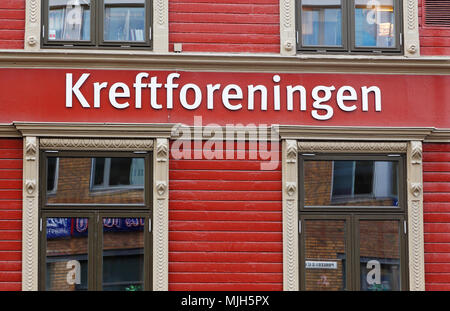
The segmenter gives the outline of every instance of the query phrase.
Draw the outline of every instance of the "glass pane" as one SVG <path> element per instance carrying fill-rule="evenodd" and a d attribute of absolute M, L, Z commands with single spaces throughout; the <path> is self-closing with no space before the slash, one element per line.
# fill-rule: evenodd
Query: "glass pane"
<path fill-rule="evenodd" d="M 58 171 L 57 173 L 58 165 L 58 159 L 56 158 L 48 158 L 48 162 L 47 173 L 48 173 L 47 178 L 47 191 L 49 194 L 55 192 L 56 190 Z"/>
<path fill-rule="evenodd" d="M 302 2 L 301 18 L 302 22 L 302 41 L 304 46 L 342 46 L 342 4 L 340 0 L 308 0 Z"/>
<path fill-rule="evenodd" d="M 48 40 L 53 41 L 81 41 L 90 40 L 90 25 L 91 15 L 90 17 L 91 7 L 90 0 L 49 0 L 48 23 Z"/>
<path fill-rule="evenodd" d="M 88 219 L 84 218 L 47 218 L 46 225 L 46 290 L 57 291 L 79 291 L 88 289 Z"/>
<path fill-rule="evenodd" d="M 103 218 L 103 290 L 111 291 L 115 290 L 138 291 L 143 290 L 144 284 L 144 230 L 145 218 Z"/>
<path fill-rule="evenodd" d="M 346 289 L 346 238 L 345 234 L 346 230 L 346 225 L 345 221 L 335 220 L 307 220 L 305 223 L 305 261 L 306 290 L 310 290 L 321 291 L 342 290 Z"/>
<path fill-rule="evenodd" d="M 400 243 L 399 221 L 360 221 L 360 274 L 361 290 L 368 291 L 396 291 L 401 290 Z"/>
<path fill-rule="evenodd" d="M 145 0 L 105 0 L 104 17 L 104 41 L 121 41 L 144 42 L 146 37 L 146 29 L 145 24 L 146 17 Z"/>
<path fill-rule="evenodd" d="M 394 0 L 355 0 L 355 43 L 356 47 L 394 48 L 396 45 L 396 39 L 395 35 L 396 29 L 395 21 Z"/>
<path fill-rule="evenodd" d="M 58 182 L 53 192 L 47 192 L 47 204 L 142 204 L 145 202 L 144 198 L 145 174 L 145 158 L 109 158 L 99 157 L 95 158 L 89 157 L 65 157 L 53 158 L 49 157 L 47 168 L 47 190 L 54 179 Z M 58 161 L 58 169 L 53 175 L 51 162 Z"/>
<path fill-rule="evenodd" d="M 338 160 L 334 161 L 322 160 L 304 160 L 304 188 L 305 206 L 375 206 L 379 207 L 382 206 L 389 207 L 398 206 L 398 177 L 399 171 L 398 162 L 394 161 L 354 161 Z"/>

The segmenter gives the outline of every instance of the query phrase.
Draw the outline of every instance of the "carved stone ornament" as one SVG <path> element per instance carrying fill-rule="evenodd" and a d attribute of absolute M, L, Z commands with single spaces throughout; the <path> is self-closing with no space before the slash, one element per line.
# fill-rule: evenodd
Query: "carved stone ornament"
<path fill-rule="evenodd" d="M 79 138 L 40 138 L 40 147 L 43 149 L 50 149 L 69 150 L 73 149 L 80 150 L 123 150 L 153 150 L 153 140 L 149 139 L 101 139 Z"/>
<path fill-rule="evenodd" d="M 158 194 L 158 195 L 162 196 L 166 192 L 167 186 L 166 182 L 157 182 L 156 186 L 156 190 Z"/>
<path fill-rule="evenodd" d="M 38 41 L 37 40 L 35 36 L 29 36 L 27 39 L 27 41 L 28 45 L 32 46 L 36 45 Z"/>
<path fill-rule="evenodd" d="M 417 51 L 417 46 L 414 44 L 410 44 L 412 45 L 409 45 L 408 49 L 407 49 L 410 54 L 415 54 Z"/>
<path fill-rule="evenodd" d="M 422 191 L 422 184 L 420 183 L 411 183 L 411 185 L 410 190 L 414 197 L 419 197 L 421 195 Z"/>
<path fill-rule="evenodd" d="M 290 40 L 286 40 L 284 44 L 284 47 L 286 51 L 291 51 L 294 47 L 294 45 L 292 41 Z"/>
<path fill-rule="evenodd" d="M 287 163 L 296 163 L 298 154 L 298 150 L 297 145 L 294 140 L 294 142 L 292 143 L 288 143 L 288 145 L 286 151 Z"/>
<path fill-rule="evenodd" d="M 156 149 L 157 161 L 160 162 L 166 162 L 168 158 L 169 153 L 169 149 L 167 144 L 166 141 L 158 141 L 157 144 L 157 151 Z"/>
<path fill-rule="evenodd" d="M 295 182 L 287 182 L 286 185 L 286 194 L 287 192 L 288 196 L 291 196 L 295 195 L 297 188 L 297 186 Z"/>
<path fill-rule="evenodd" d="M 414 142 L 411 142 L 411 163 L 414 164 L 421 164 L 422 162 L 422 146 L 421 142 L 416 141 L 412 141 Z"/>
<path fill-rule="evenodd" d="M 371 153 L 376 152 L 385 153 L 389 152 L 396 153 L 403 153 L 407 151 L 407 143 L 397 142 L 392 143 L 390 142 L 298 142 L 300 152 L 358 152 Z"/>
<path fill-rule="evenodd" d="M 31 195 L 35 192 L 36 188 L 36 184 L 35 180 L 33 180 L 27 179 L 25 182 L 25 186 L 26 192 L 30 195 Z"/>
<path fill-rule="evenodd" d="M 26 159 L 29 161 L 33 161 L 36 159 L 37 147 L 37 141 L 35 137 L 28 137 L 27 139 L 26 137 L 25 149 Z"/>

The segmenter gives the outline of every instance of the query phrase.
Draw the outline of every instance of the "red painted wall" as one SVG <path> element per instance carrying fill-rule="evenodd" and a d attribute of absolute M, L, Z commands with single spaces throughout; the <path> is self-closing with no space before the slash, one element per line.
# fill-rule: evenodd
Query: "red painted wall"
<path fill-rule="evenodd" d="M 261 158 L 250 160 L 249 143 L 246 147 L 238 149 L 245 152 L 245 160 L 228 160 L 224 154 L 222 160 L 194 159 L 193 152 L 190 160 L 175 159 L 172 154 L 169 164 L 170 193 L 169 198 L 169 290 L 282 290 L 282 218 L 281 163 L 274 171 L 261 171 L 260 164 L 264 162 Z M 238 148 L 235 144 L 233 155 L 237 159 Z"/>
<path fill-rule="evenodd" d="M 25 0 L 0 0 L 0 49 L 24 49 L 25 16 Z"/>
<path fill-rule="evenodd" d="M 425 272 L 426 290 L 450 290 L 450 144 L 424 144 L 424 152 L 423 156 L 424 164 L 424 211 L 425 255 Z"/>
<path fill-rule="evenodd" d="M 279 0 L 169 0 L 169 49 L 173 52 L 173 43 L 183 43 L 183 51 L 190 52 L 221 52 L 266 53 L 279 53 Z"/>
<path fill-rule="evenodd" d="M 425 26 L 424 14 L 424 10 L 423 6 L 424 0 L 419 0 L 419 30 L 421 50 L 421 55 L 427 56 L 438 55 L 450 55 L 450 27 L 435 27 Z"/>
<path fill-rule="evenodd" d="M 22 139 L 0 139 L 0 291 L 9 290 L 21 290 L 21 255 L 22 245 L 21 241 L 22 237 L 22 164 Z"/>

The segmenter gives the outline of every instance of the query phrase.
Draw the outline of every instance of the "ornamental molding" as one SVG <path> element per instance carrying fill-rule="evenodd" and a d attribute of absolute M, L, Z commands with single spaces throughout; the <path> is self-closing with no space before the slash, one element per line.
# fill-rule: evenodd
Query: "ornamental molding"
<path fill-rule="evenodd" d="M 167 183 L 164 181 L 158 181 L 156 184 L 156 189 L 157 193 L 159 196 L 163 196 L 166 192 L 167 187 Z"/>
<path fill-rule="evenodd" d="M 37 152 L 38 148 L 37 143 L 37 138 L 35 137 L 27 137 L 25 140 L 25 156 L 24 158 L 28 161 L 35 161 L 36 159 Z"/>
<path fill-rule="evenodd" d="M 153 139 L 101 139 L 79 138 L 40 138 L 40 148 L 43 149 L 72 150 L 103 150 L 126 151 L 153 150 Z"/>
<path fill-rule="evenodd" d="M 282 179 L 284 190 L 282 194 L 283 204 L 282 212 L 283 224 L 283 290 L 288 291 L 297 291 L 299 288 L 299 277 L 298 222 L 298 162 L 297 160 L 298 156 L 297 140 L 286 140 L 282 142 Z"/>
<path fill-rule="evenodd" d="M 409 262 L 410 278 L 410 290 L 415 291 L 425 291 L 425 285 L 424 278 L 425 273 L 424 264 L 424 259 L 423 216 L 422 200 L 413 200 L 410 204 L 409 210 L 411 214 L 409 218 L 409 232 L 415 234 L 410 234 L 409 243 L 409 250 L 410 258 Z"/>
<path fill-rule="evenodd" d="M 307 152 L 330 153 L 398 153 L 406 153 L 408 144 L 405 142 L 299 142 L 298 145 L 299 152 Z"/>
<path fill-rule="evenodd" d="M 28 196 L 33 195 L 36 189 L 36 180 L 32 179 L 27 179 L 25 182 L 25 189 L 28 195 Z"/>
<path fill-rule="evenodd" d="M 65 49 L 43 49 L 38 51 L 24 50 L 4 50 L 0 51 L 0 65 L 4 68 L 70 68 L 87 70 L 94 69 L 112 69 L 149 71 L 158 70 L 184 70 L 204 72 L 208 71 L 221 72 L 266 72 L 289 73 L 326 73 L 383 74 L 426 74 L 433 75 L 448 74 L 450 67 L 450 62 L 447 56 L 437 57 L 373 56 L 362 55 L 357 58 L 353 55 L 285 55 L 277 53 L 264 55 L 244 53 L 230 56 L 219 53 L 206 53 L 190 54 L 161 52 L 157 54 L 153 51 L 133 51 L 133 53 L 122 50 L 93 50 L 85 51 Z M 288 38 L 280 44 L 284 45 L 287 39 L 295 43 L 295 38 Z M 411 42 L 418 47 L 420 42 Z M 293 48 L 291 52 L 296 52 Z"/>
<path fill-rule="evenodd" d="M 422 183 L 411 183 L 410 190 L 413 196 L 417 198 L 422 194 L 423 188 Z"/>
<path fill-rule="evenodd" d="M 407 178 L 409 185 L 409 190 L 407 194 L 408 210 L 408 222 L 409 268 L 409 278 L 410 290 L 419 291 L 425 291 L 425 285 L 424 240 L 423 198 L 423 173 L 422 150 L 422 141 L 409 141 L 407 160 Z"/>
<path fill-rule="evenodd" d="M 167 140 L 159 140 L 158 138 L 157 142 L 156 153 L 157 161 L 160 162 L 164 162 L 168 161 L 169 149 Z"/>
<path fill-rule="evenodd" d="M 419 5 L 418 0 L 407 0 L 403 2 L 403 10 L 404 38 L 405 56 L 410 57 L 416 57 L 420 56 L 419 25 L 419 14 L 418 9 Z"/>
<path fill-rule="evenodd" d="M 153 248 L 154 252 L 153 263 L 153 290 L 158 291 L 168 291 L 168 275 L 169 271 L 168 264 L 168 226 L 169 218 L 168 214 L 169 206 L 169 198 L 168 194 L 169 182 L 169 160 L 168 155 L 169 147 L 169 140 L 166 138 L 159 138 L 155 140 L 156 149 L 155 156 L 153 160 L 153 180 L 154 184 L 153 195 L 153 202 L 154 206 L 153 217 L 154 217 L 153 224 L 154 231 L 153 240 Z"/>
<path fill-rule="evenodd" d="M 291 140 L 286 142 L 287 146 L 286 151 L 286 162 L 289 163 L 295 163 L 297 162 L 298 152 L 298 148 L 296 142 L 297 141 Z"/>
<path fill-rule="evenodd" d="M 423 164 L 422 163 L 422 142 L 418 141 L 412 141 L 411 144 L 411 160 L 412 164 L 417 165 Z"/>
<path fill-rule="evenodd" d="M 283 55 L 296 55 L 296 43 L 295 14 L 295 0 L 280 0 L 279 6 L 280 12 L 280 53 Z"/>
<path fill-rule="evenodd" d="M 41 27 L 40 24 L 41 18 L 40 20 L 41 12 L 41 1 L 37 0 L 27 0 L 25 7 L 25 33 L 24 40 L 25 38 L 24 50 L 33 51 L 38 51 L 40 47 L 40 31 Z"/>
<path fill-rule="evenodd" d="M 39 145 L 37 137 L 24 137 L 23 144 L 23 163 L 22 216 L 22 290 L 27 291 L 33 291 L 38 289 L 38 239 L 39 233 L 38 222 L 38 212 L 39 208 L 38 203 L 39 157 Z"/>

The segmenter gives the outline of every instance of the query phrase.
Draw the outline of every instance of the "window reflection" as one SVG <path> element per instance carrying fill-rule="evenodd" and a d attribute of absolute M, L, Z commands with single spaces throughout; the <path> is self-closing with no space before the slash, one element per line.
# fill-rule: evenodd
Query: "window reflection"
<path fill-rule="evenodd" d="M 399 221 L 360 221 L 360 278 L 361 290 L 368 291 L 397 291 L 401 290 L 400 252 Z"/>
<path fill-rule="evenodd" d="M 145 178 L 146 174 L 145 169 L 145 158 L 119 157 L 97 157 L 93 158 L 87 157 L 83 158 L 79 157 L 47 157 L 47 204 L 66 204 L 70 203 L 79 204 L 143 204 L 145 200 L 144 195 Z"/>
<path fill-rule="evenodd" d="M 302 38 L 304 46 L 342 46 L 342 4 L 340 0 L 310 0 L 306 1 L 302 1 L 302 14 L 301 18 L 302 22 Z"/>
<path fill-rule="evenodd" d="M 46 225 L 46 263 L 47 267 L 46 272 L 46 289 L 53 291 L 74 291 L 87 290 L 88 286 L 88 232 L 87 228 L 88 224 L 88 219 L 84 218 L 47 218 Z"/>
<path fill-rule="evenodd" d="M 55 41 L 86 41 L 90 40 L 90 29 L 91 7 L 90 0 L 49 0 L 48 23 L 48 40 Z"/>
<path fill-rule="evenodd" d="M 345 221 L 321 220 L 307 220 L 305 223 L 305 266 L 306 290 L 335 291 L 346 289 L 346 238 L 345 234 L 346 230 L 346 225 Z"/>
<path fill-rule="evenodd" d="M 395 32 L 395 26 L 394 0 L 355 0 L 355 47 L 366 47 L 389 48 L 395 47 L 396 43 Z"/>
<path fill-rule="evenodd" d="M 146 19 L 145 0 L 104 0 L 104 41 L 144 42 L 146 37 L 145 20 Z"/>
<path fill-rule="evenodd" d="M 143 290 L 144 276 L 144 238 L 143 231 L 145 222 L 144 218 L 103 218 L 103 289 L 108 291 L 117 290 L 138 291 Z"/>
<path fill-rule="evenodd" d="M 385 206 L 387 207 L 398 206 L 398 162 L 394 161 L 328 161 L 324 160 L 316 161 L 310 161 L 304 161 L 304 172 L 305 206 Z"/>

